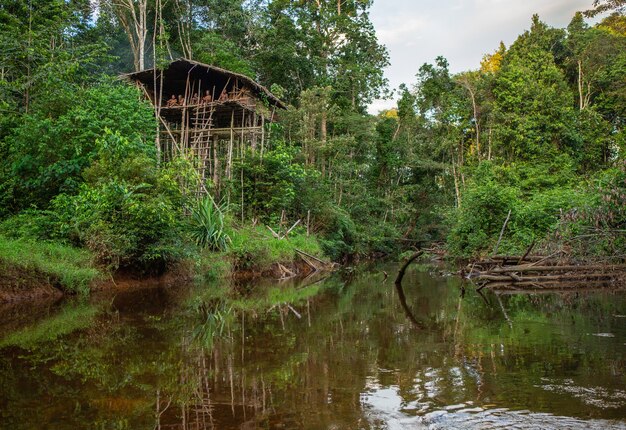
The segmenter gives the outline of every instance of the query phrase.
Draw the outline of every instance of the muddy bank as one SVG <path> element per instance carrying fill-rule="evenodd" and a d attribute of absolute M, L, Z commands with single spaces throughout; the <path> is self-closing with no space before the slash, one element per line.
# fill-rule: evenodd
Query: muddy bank
<path fill-rule="evenodd" d="M 315 271 L 310 265 L 305 262 L 300 260 L 297 260 L 290 263 L 283 262 L 281 263 L 276 262 L 265 268 L 256 268 L 236 269 L 231 274 L 231 278 L 238 281 L 246 281 L 258 279 L 269 279 L 280 280 L 299 277 L 307 277 Z"/>
<path fill-rule="evenodd" d="M 77 293 L 65 289 L 55 277 L 32 268 L 15 267 L 0 262 L 0 305 L 4 304 L 11 305 L 16 303 L 41 302 L 53 302 L 65 296 L 71 296 Z M 191 262 L 182 263 L 159 275 L 147 275 L 129 270 L 121 270 L 113 274 L 107 274 L 89 284 L 89 291 L 93 293 L 124 291 L 139 289 L 157 286 L 170 287 L 183 286 L 203 278 L 201 274 Z M 277 280 L 306 277 L 316 271 L 310 264 L 300 259 L 290 262 L 275 262 L 266 267 L 238 268 L 231 266 L 219 274 L 219 279 L 241 282 L 252 281 L 260 279 Z"/>
<path fill-rule="evenodd" d="M 0 303 L 13 303 L 17 302 L 47 299 L 58 299 L 64 295 L 58 281 L 46 274 L 35 269 L 30 269 L 19 267 L 6 263 L 0 262 Z"/>

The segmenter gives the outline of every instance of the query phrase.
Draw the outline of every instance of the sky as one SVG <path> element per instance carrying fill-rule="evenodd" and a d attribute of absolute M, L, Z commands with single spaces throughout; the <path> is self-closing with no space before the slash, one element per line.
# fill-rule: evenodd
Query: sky
<path fill-rule="evenodd" d="M 379 41 L 387 47 L 391 65 L 384 71 L 391 88 L 396 89 L 401 83 L 414 84 L 419 67 L 426 62 L 432 63 L 438 55 L 446 57 L 452 73 L 479 68 L 483 54 L 495 52 L 501 40 L 508 46 L 524 31 L 530 27 L 532 14 L 538 13 L 541 20 L 554 27 L 566 27 L 576 11 L 589 9 L 594 0 L 385 0 L 375 0 L 370 13 Z M 395 107 L 395 100 L 375 100 L 368 108 L 370 113 L 375 114 L 384 109 Z"/>

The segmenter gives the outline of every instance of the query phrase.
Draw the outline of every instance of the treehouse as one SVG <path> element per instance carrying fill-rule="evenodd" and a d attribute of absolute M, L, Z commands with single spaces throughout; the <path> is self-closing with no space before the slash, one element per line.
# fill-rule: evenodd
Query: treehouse
<path fill-rule="evenodd" d="M 284 104 L 268 90 L 247 76 L 216 67 L 185 59 L 178 59 L 163 69 L 151 69 L 124 75 L 137 84 L 154 106 L 160 128 L 157 143 L 162 159 L 166 160 L 177 154 L 191 154 L 197 156 L 199 173 L 202 179 L 203 191 L 207 192 L 205 184 L 211 182 L 215 192 L 219 193 L 223 179 L 233 179 L 233 160 L 245 157 L 246 150 L 259 151 L 263 155 L 266 138 L 266 124 L 275 120 L 276 109 L 285 109 Z"/>

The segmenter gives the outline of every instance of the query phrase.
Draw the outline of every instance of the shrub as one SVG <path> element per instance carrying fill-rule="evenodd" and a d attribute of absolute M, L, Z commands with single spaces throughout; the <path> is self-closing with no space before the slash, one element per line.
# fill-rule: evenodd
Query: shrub
<path fill-rule="evenodd" d="M 356 226 L 348 213 L 341 208 L 329 205 L 328 210 L 320 215 L 318 222 L 323 225 L 322 238 L 320 241 L 322 248 L 325 254 L 335 261 L 337 261 L 346 256 L 353 253 L 356 239 Z"/>
<path fill-rule="evenodd" d="M 485 182 L 475 182 L 469 185 L 463 196 L 462 206 L 451 214 L 452 226 L 448 238 L 448 248 L 453 255 L 468 256 L 474 253 L 485 250 L 493 246 L 509 210 L 514 214 L 519 196 L 518 190 L 512 187 L 502 185 L 488 178 Z"/>
<path fill-rule="evenodd" d="M 129 267 L 145 271 L 162 271 L 171 263 L 188 255 L 183 230 L 182 211 L 185 201 L 179 187 L 178 175 L 167 164 L 158 168 L 153 146 L 143 143 L 140 139 L 130 140 L 108 130 L 98 143 L 100 148 L 97 158 L 91 167 L 84 172 L 85 182 L 76 196 L 64 194 L 57 196 L 53 202 L 53 207 L 59 218 L 58 229 L 63 237 L 88 247 L 96 256 L 99 262 L 112 268 Z"/>
<path fill-rule="evenodd" d="M 545 237 L 557 227 L 563 215 L 567 213 L 574 208 L 579 208 L 583 206 L 588 197 L 587 194 L 578 189 L 570 188 L 558 189 L 549 190 L 535 194 L 527 202 L 521 201 L 517 203 L 517 208 L 515 217 L 511 221 L 509 229 L 509 235 L 518 248 L 530 245 L 534 241 L 539 240 Z"/>
<path fill-rule="evenodd" d="M 626 160 L 620 160 L 617 166 L 599 173 L 581 197 L 583 202 L 579 206 L 579 210 L 571 211 L 562 219 L 554 239 L 560 244 L 566 243 L 574 255 L 612 257 L 619 261 L 623 260 L 623 254 L 626 247 L 626 187 Z"/>
<path fill-rule="evenodd" d="M 19 123 L 4 140 L 8 148 L 5 160 L 0 161 L 0 193 L 0 201 L 9 202 L 13 213 L 27 207 L 46 208 L 53 197 L 60 193 L 75 194 L 83 182 L 82 173 L 98 155 L 98 140 L 108 128 L 131 140 L 153 141 L 156 126 L 153 111 L 149 104 L 141 100 L 139 90 L 129 85 L 107 79 L 98 85 L 82 90 L 71 98 L 71 103 L 62 106 L 54 113 L 47 111 L 39 112 L 35 111 L 22 117 Z"/>
<path fill-rule="evenodd" d="M 39 240 L 44 240 L 56 238 L 55 227 L 56 214 L 51 211 L 44 211 L 28 209 L 10 217 L 0 222 L 0 234 L 8 238 L 21 238 Z"/>
<path fill-rule="evenodd" d="M 582 192 L 580 186 L 574 185 L 573 165 L 569 156 L 557 157 L 554 162 L 538 163 L 520 163 L 510 166 L 494 166 L 488 162 L 483 162 L 478 166 L 474 175 L 475 179 L 469 182 L 463 194 L 461 207 L 450 212 L 448 219 L 450 226 L 450 232 L 447 239 L 450 252 L 458 256 L 468 256 L 478 253 L 492 250 L 497 242 L 503 224 L 510 209 L 511 215 L 499 249 L 502 252 L 522 252 L 534 241 L 541 240 L 557 228 L 562 216 L 574 208 L 581 208 L 589 198 L 588 193 Z"/>
<path fill-rule="evenodd" d="M 259 217 L 267 221 L 274 214 L 279 213 L 283 210 L 289 210 L 299 198 L 298 193 L 301 189 L 300 185 L 306 176 L 306 172 L 302 166 L 293 162 L 293 155 L 294 151 L 281 145 L 277 145 L 276 149 L 266 152 L 262 159 L 257 151 L 246 154 L 246 158 L 238 167 L 243 169 L 244 180 L 243 185 L 244 205 L 245 209 L 251 217 Z M 241 189 L 237 189 L 237 195 L 241 194 Z M 239 180 L 235 185 L 239 187 Z"/>

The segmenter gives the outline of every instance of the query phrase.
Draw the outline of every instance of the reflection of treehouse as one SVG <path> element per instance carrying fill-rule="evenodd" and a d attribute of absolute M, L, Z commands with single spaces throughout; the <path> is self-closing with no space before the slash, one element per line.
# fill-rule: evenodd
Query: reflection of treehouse
<path fill-rule="evenodd" d="M 266 138 L 266 124 L 274 120 L 276 108 L 284 108 L 283 103 L 265 88 L 246 76 L 186 59 L 180 59 L 171 63 L 164 69 L 151 69 L 126 75 L 139 86 L 154 105 L 160 128 L 157 144 L 165 161 L 176 155 L 195 155 L 198 159 L 198 169 L 205 192 L 205 183 L 212 182 L 215 191 L 219 193 L 223 179 L 233 179 L 233 162 L 243 158 L 248 148 L 263 155 Z M 171 96 L 180 97 L 179 102 L 167 103 Z"/>

